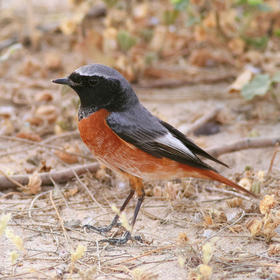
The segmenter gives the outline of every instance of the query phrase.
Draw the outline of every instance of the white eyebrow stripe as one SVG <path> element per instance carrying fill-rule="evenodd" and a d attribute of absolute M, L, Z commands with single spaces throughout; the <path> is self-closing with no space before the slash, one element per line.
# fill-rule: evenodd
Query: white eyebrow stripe
<path fill-rule="evenodd" d="M 84 71 L 81 70 L 85 67 L 81 67 L 81 68 L 76 69 L 74 72 L 79 75 L 81 76 L 85 76 L 89 77 L 92 76 L 96 74 L 98 77 L 102 77 L 106 79 L 110 78 L 110 75 L 102 74 L 104 75 L 98 74 L 98 75 L 93 71 L 89 71 L 92 69 L 87 69 Z"/>
<path fill-rule="evenodd" d="M 172 134 L 168 132 L 168 133 L 155 139 L 156 142 L 161 143 L 164 145 L 168 146 L 176 150 L 186 154 L 192 157 L 196 158 L 195 154 L 182 143 L 179 139 L 175 138 Z"/>
<path fill-rule="evenodd" d="M 91 76 L 92 74 L 92 72 L 91 71 L 87 71 L 88 69 L 87 67 L 86 71 L 82 71 L 84 69 L 85 70 L 85 67 L 81 67 L 77 69 L 74 71 L 74 72 L 82 76 Z"/>

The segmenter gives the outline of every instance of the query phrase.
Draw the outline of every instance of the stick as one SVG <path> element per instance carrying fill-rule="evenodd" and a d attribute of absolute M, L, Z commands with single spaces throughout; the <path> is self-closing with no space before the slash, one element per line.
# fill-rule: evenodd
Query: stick
<path fill-rule="evenodd" d="M 229 80 L 230 80 L 235 77 L 235 73 L 230 73 L 228 74 L 224 74 L 219 76 L 213 77 L 195 77 L 197 78 L 192 77 L 183 79 L 162 79 L 164 78 L 153 80 L 154 81 L 145 80 L 137 85 L 140 88 L 146 88 L 150 89 L 155 88 L 176 88 L 188 85 L 205 84 L 210 84 L 222 82 Z"/>
<path fill-rule="evenodd" d="M 207 149 L 207 152 L 213 156 L 216 157 L 223 154 L 229 153 L 246 149 L 263 148 L 272 147 L 276 145 L 278 143 L 280 143 L 280 135 L 279 137 L 265 138 L 255 138 L 257 139 L 251 138 L 244 138 L 237 141 L 233 143 L 224 145 L 220 147 L 213 148 Z"/>
<path fill-rule="evenodd" d="M 280 150 L 279 149 L 279 144 L 278 142 L 275 146 L 275 149 L 271 159 L 269 167 L 267 172 L 267 176 L 270 175 L 270 174 L 272 170 L 275 159 L 277 154 Z"/>
<path fill-rule="evenodd" d="M 88 171 L 92 172 L 96 172 L 99 168 L 99 164 L 97 163 L 93 163 L 82 166 L 78 166 L 74 168 L 66 169 L 61 171 L 45 173 L 39 173 L 40 176 L 42 181 L 42 185 L 52 185 L 52 183 L 51 178 L 57 182 L 60 183 L 66 182 L 75 177 L 75 172 L 78 176 L 79 175 L 83 174 Z M 16 175 L 12 176 L 9 176 L 9 180 L 4 176 L 0 176 L 0 190 L 3 190 L 9 188 L 13 188 L 18 187 L 16 184 L 11 181 L 11 179 L 16 181 L 22 185 L 24 185 L 28 184 L 29 179 L 29 175 Z"/>
<path fill-rule="evenodd" d="M 197 120 L 190 126 L 186 125 L 182 125 L 179 129 L 180 131 L 186 135 L 188 135 L 195 131 L 196 130 L 201 127 L 206 123 L 211 120 L 214 119 L 221 110 L 222 109 L 218 107 L 214 109 L 207 114 Z"/>

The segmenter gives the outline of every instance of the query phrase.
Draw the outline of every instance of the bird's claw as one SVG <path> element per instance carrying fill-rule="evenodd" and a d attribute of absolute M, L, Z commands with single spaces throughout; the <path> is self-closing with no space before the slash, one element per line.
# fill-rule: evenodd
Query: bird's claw
<path fill-rule="evenodd" d="M 82 227 L 88 230 L 93 231 L 100 233 L 100 234 L 109 232 L 109 231 L 113 228 L 109 226 L 103 227 L 97 227 L 87 224 Z"/>
<path fill-rule="evenodd" d="M 136 241 L 143 243 L 143 241 L 141 237 L 139 236 L 131 236 L 131 234 L 128 230 L 121 238 L 113 238 L 103 239 L 99 241 L 104 243 L 106 242 L 112 245 L 121 245 L 126 244 L 129 240 Z"/>

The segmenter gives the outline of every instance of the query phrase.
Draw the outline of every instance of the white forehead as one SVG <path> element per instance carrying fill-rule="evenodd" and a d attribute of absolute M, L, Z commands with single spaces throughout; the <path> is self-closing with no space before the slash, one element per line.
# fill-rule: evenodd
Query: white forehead
<path fill-rule="evenodd" d="M 79 68 L 74 71 L 76 73 L 82 76 L 101 76 L 105 78 L 120 78 L 121 76 L 121 74 L 117 71 L 114 69 L 104 65 L 100 64 L 89 64 L 91 65 L 86 65 Z"/>

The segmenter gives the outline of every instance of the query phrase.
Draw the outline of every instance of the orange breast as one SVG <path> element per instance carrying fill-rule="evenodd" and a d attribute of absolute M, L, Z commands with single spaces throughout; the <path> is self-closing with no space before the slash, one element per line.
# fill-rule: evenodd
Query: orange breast
<path fill-rule="evenodd" d="M 109 114 L 108 110 L 102 109 L 79 121 L 79 130 L 82 139 L 97 159 L 110 168 L 114 170 L 121 170 L 133 175 L 147 180 L 168 179 L 179 177 L 202 177 L 199 169 L 188 166 L 166 158 L 157 158 L 137 148 L 133 145 L 126 142 L 116 135 L 108 125 L 105 120 Z"/>

